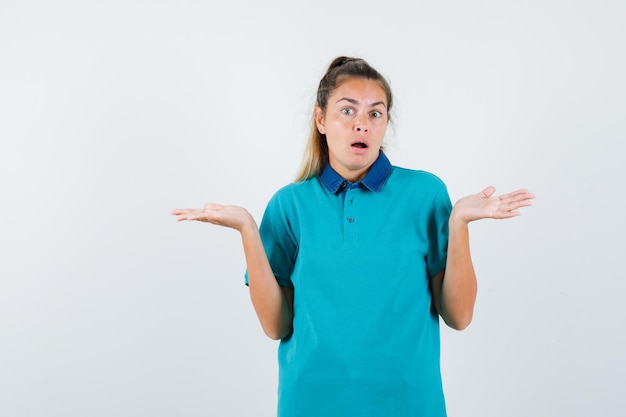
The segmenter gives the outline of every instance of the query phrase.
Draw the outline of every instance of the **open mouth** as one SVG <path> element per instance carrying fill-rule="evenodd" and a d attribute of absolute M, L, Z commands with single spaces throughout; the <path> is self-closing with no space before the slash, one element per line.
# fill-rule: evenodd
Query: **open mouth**
<path fill-rule="evenodd" d="M 351 145 L 351 146 L 356 148 L 365 149 L 368 147 L 367 144 L 366 144 L 362 142 L 356 142 Z"/>

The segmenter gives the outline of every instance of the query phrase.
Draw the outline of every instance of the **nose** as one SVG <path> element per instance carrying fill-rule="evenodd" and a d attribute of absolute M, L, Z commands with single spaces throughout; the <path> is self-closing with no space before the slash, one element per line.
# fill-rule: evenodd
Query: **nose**
<path fill-rule="evenodd" d="M 358 132 L 368 132 L 369 129 L 368 124 L 367 116 L 361 115 L 355 118 L 354 126 L 354 130 Z"/>

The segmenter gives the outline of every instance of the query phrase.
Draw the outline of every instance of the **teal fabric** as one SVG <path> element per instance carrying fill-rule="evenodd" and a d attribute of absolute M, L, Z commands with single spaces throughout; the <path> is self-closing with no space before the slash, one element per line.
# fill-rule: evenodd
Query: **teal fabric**
<path fill-rule="evenodd" d="M 260 227 L 261 235 L 271 266 L 280 285 L 294 288 L 294 313 L 293 332 L 281 341 L 279 348 L 279 384 L 278 417 L 368 417 L 419 416 L 438 417 L 446 415 L 440 370 L 439 318 L 431 305 L 429 278 L 445 267 L 448 235 L 447 222 L 452 208 L 445 184 L 431 173 L 392 166 L 378 188 L 359 185 L 339 187 L 334 193 L 316 177 L 300 183 L 291 184 L 278 191 L 269 202 Z"/>

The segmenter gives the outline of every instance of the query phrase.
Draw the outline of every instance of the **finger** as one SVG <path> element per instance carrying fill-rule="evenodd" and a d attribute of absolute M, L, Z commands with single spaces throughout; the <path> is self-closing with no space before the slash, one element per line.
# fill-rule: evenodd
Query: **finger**
<path fill-rule="evenodd" d="M 203 213 L 203 209 L 195 209 L 187 208 L 185 209 L 175 209 L 171 211 L 171 214 L 176 215 L 187 215 Z"/>
<path fill-rule="evenodd" d="M 526 196 L 515 196 L 517 197 L 513 197 L 510 201 L 510 204 L 516 206 L 517 208 L 522 207 L 524 207 L 532 205 L 532 198 L 530 198 Z"/>
<path fill-rule="evenodd" d="M 190 210 L 191 209 L 174 209 L 176 210 L 172 210 L 171 214 L 175 216 L 177 221 L 186 220 L 189 214 Z"/>
<path fill-rule="evenodd" d="M 522 214 L 518 209 L 532 205 L 530 200 L 523 200 L 521 201 L 514 201 L 506 203 L 501 204 L 497 211 L 506 216 L 505 218 L 513 217 L 518 216 Z"/>
<path fill-rule="evenodd" d="M 487 198 L 494 194 L 496 188 L 492 186 L 489 186 L 480 192 L 481 196 Z"/>
<path fill-rule="evenodd" d="M 519 189 L 515 190 L 507 194 L 513 195 L 515 194 L 528 193 L 528 190 L 526 189 Z"/>
<path fill-rule="evenodd" d="M 170 213 L 176 216 L 181 216 L 188 220 L 194 220 L 204 216 L 206 211 L 203 209 L 192 209 L 189 208 L 185 209 L 175 209 Z"/>
<path fill-rule="evenodd" d="M 219 210 L 223 208 L 224 206 L 219 204 L 213 203 L 208 203 L 204 205 L 204 209 L 207 210 Z"/>
<path fill-rule="evenodd" d="M 502 195 L 498 197 L 502 202 L 509 203 L 515 202 L 528 201 L 530 206 L 530 200 L 532 200 L 535 196 L 531 193 L 525 190 L 519 190 L 514 192 L 507 194 Z"/>
<path fill-rule="evenodd" d="M 516 210 L 512 211 L 506 212 L 504 217 L 502 218 L 510 218 L 520 216 L 522 213 Z"/>
<path fill-rule="evenodd" d="M 520 189 L 505 195 L 512 197 L 517 197 L 532 198 L 530 199 L 535 198 L 534 194 L 530 193 L 528 190 L 524 189 Z"/>

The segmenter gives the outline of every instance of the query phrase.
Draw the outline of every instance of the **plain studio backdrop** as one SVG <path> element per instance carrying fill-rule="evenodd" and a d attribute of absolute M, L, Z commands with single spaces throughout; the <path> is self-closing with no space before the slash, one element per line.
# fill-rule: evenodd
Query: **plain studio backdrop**
<path fill-rule="evenodd" d="M 193 1 L 35 2 L 2 0 L 0 7 L 0 411 L 1 417 L 194 416 L 273 416 L 276 408 L 277 343 L 263 336 L 243 282 L 245 263 L 237 232 L 196 222 L 177 223 L 169 212 L 176 207 L 198 207 L 208 202 L 243 205 L 260 221 L 269 197 L 295 177 L 307 135 L 316 87 L 329 62 L 338 54 L 363 57 L 388 78 L 397 98 L 395 118 L 387 139 L 388 155 L 394 164 L 433 172 L 447 183 L 453 201 L 494 184 L 499 194 L 526 187 L 538 196 L 521 217 L 506 221 L 486 220 L 470 225 L 473 256 L 480 283 L 474 323 L 463 333 L 442 327 L 442 372 L 450 417 L 619 415 L 625 411 L 625 290 L 624 151 L 617 142 L 626 140 L 626 3 L 619 1 L 554 1 L 282 2 Z"/>

